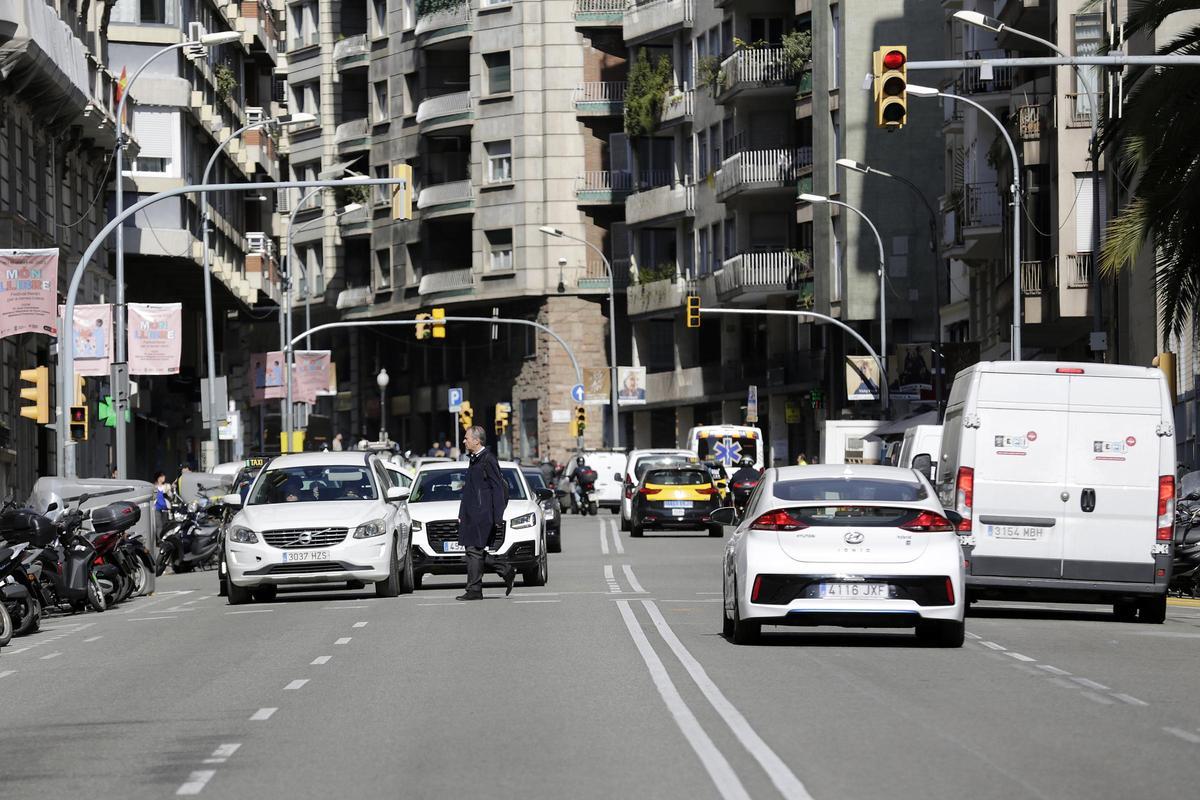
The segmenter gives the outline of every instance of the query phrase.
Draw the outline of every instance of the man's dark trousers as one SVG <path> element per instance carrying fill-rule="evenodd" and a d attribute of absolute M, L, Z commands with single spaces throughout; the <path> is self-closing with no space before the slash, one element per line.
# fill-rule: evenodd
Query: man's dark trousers
<path fill-rule="evenodd" d="M 467 546 L 465 549 L 467 565 L 467 577 L 466 592 L 470 594 L 481 594 L 483 574 L 487 571 L 492 571 L 502 576 L 505 574 L 505 568 L 486 547 L 475 547 Z"/>

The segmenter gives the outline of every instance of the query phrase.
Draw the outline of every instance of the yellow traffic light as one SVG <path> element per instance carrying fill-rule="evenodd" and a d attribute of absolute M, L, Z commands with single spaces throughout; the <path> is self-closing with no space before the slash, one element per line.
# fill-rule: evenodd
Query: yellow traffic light
<path fill-rule="evenodd" d="M 582 405 L 577 405 L 574 409 L 574 414 L 572 420 L 572 435 L 578 437 L 582 437 L 585 433 L 587 425 L 587 414 L 586 407 Z"/>
<path fill-rule="evenodd" d="M 688 295 L 686 298 L 686 327 L 691 328 L 700 328 L 700 297 L 695 295 Z"/>
<path fill-rule="evenodd" d="M 85 385 L 85 381 L 84 377 L 76 376 L 76 384 L 73 405 L 79 406 L 87 404 L 84 392 Z"/>
<path fill-rule="evenodd" d="M 69 438 L 75 441 L 86 441 L 88 438 L 88 426 L 89 420 L 88 413 L 88 409 L 86 405 L 74 405 L 70 407 Z"/>
<path fill-rule="evenodd" d="M 22 406 L 19 414 L 40 424 L 47 424 L 49 420 L 49 381 L 48 368 L 43 366 L 22 370 L 19 374 L 20 380 L 32 384 L 32 386 L 21 388 L 19 397 L 23 400 L 32 401 L 34 405 Z"/>
<path fill-rule="evenodd" d="M 433 338 L 445 338 L 446 334 L 445 325 L 443 321 L 445 314 L 444 308 L 434 308 L 432 311 L 433 326 L 432 333 Z"/>
<path fill-rule="evenodd" d="M 498 425 L 506 428 L 509 423 L 510 404 L 501 402 L 496 404 L 495 409 L 495 418 Z"/>
<path fill-rule="evenodd" d="M 458 417 L 460 425 L 464 431 L 473 426 L 473 411 L 469 402 L 464 399 L 461 404 Z"/>
<path fill-rule="evenodd" d="M 430 334 L 429 325 L 424 321 L 431 319 L 431 315 L 427 313 L 420 313 L 416 315 L 417 324 L 415 327 L 415 339 L 422 340 L 430 338 Z"/>
<path fill-rule="evenodd" d="M 412 168 L 409 164 L 392 164 L 392 178 L 404 178 L 405 184 L 392 186 L 392 220 L 411 220 L 413 215 L 413 200 L 414 192 Z"/>
<path fill-rule="evenodd" d="M 902 45 L 881 47 L 873 55 L 874 91 L 877 127 L 885 128 L 889 130 L 902 128 L 907 118 L 907 47 Z"/>

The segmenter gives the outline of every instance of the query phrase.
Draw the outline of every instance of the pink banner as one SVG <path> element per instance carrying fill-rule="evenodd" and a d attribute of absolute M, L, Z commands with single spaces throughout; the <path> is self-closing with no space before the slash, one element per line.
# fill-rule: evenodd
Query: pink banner
<path fill-rule="evenodd" d="M 144 304 L 128 303 L 128 353 L 129 375 L 165 375 L 178 374 L 181 354 L 182 307 L 180 303 L 156 304 Z"/>
<path fill-rule="evenodd" d="M 250 370 L 251 384 L 253 388 L 252 396 L 254 404 L 260 404 L 265 400 L 286 399 L 286 389 L 284 381 L 284 360 L 281 352 L 275 351 L 266 353 L 255 353 L 251 355 Z"/>
<path fill-rule="evenodd" d="M 112 356 L 112 304 L 98 304 L 96 305 L 78 305 L 74 307 L 73 347 L 75 370 L 76 375 L 91 377 L 109 375 Z M 59 306 L 59 318 L 65 316 L 65 306 Z"/>
<path fill-rule="evenodd" d="M 23 333 L 42 333 L 54 336 L 58 334 L 55 316 L 57 301 L 58 249 L 36 249 L 28 250 L 0 249 L 0 338 Z"/>
<path fill-rule="evenodd" d="M 296 351 L 293 369 L 294 401 L 314 404 L 318 395 L 327 392 L 330 380 L 330 371 L 331 355 L 330 351 Z"/>

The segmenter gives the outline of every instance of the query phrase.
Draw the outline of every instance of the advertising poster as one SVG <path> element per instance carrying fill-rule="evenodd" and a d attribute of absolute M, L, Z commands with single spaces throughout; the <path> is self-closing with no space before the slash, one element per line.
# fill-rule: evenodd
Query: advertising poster
<path fill-rule="evenodd" d="M 646 392 L 646 367 L 618 367 L 618 378 L 619 386 L 618 401 L 620 405 L 641 405 L 647 403 Z"/>
<path fill-rule="evenodd" d="M 0 249 L 0 338 L 23 333 L 42 333 L 54 336 L 58 334 L 56 321 L 58 257 L 58 249 Z"/>
<path fill-rule="evenodd" d="M 169 375 L 178 373 L 181 355 L 182 307 L 180 303 L 155 304 L 128 303 L 128 349 L 129 375 Z"/>
<path fill-rule="evenodd" d="M 284 362 L 282 352 L 278 351 L 263 353 L 254 353 L 251 357 L 250 368 L 254 403 L 258 404 L 266 400 L 286 399 L 286 387 L 284 381 Z"/>
<path fill-rule="evenodd" d="M 338 384 L 336 363 L 330 359 L 328 366 L 328 376 L 329 380 L 327 385 L 317 392 L 317 396 L 336 396 L 338 392 Z"/>
<path fill-rule="evenodd" d="M 873 401 L 879 399 L 880 389 L 880 378 L 878 362 L 870 356 L 846 356 L 845 372 L 848 401 Z"/>
<path fill-rule="evenodd" d="M 583 373 L 583 383 L 585 390 L 585 405 L 608 405 L 611 400 L 610 377 L 610 368 L 584 368 Z"/>
<path fill-rule="evenodd" d="M 331 351 L 296 351 L 294 356 L 293 375 L 293 399 L 297 402 L 314 404 L 318 395 L 329 387 L 329 371 Z"/>
<path fill-rule="evenodd" d="M 96 305 L 76 305 L 74 309 L 73 342 L 74 362 L 76 375 L 86 377 L 109 376 L 112 356 L 112 304 L 98 304 Z M 59 318 L 65 314 L 65 306 L 59 306 Z"/>
<path fill-rule="evenodd" d="M 888 365 L 889 377 L 889 395 L 891 400 L 934 401 L 933 375 L 931 365 L 932 352 L 927 344 L 897 344 Z"/>

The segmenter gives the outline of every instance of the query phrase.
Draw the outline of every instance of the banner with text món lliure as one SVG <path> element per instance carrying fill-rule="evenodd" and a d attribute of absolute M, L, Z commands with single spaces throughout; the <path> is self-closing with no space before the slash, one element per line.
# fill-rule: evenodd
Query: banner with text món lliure
<path fill-rule="evenodd" d="M 0 338 L 23 333 L 40 333 L 56 336 L 58 332 L 55 316 L 57 301 L 59 252 L 56 248 L 41 249 L 0 249 Z"/>
<path fill-rule="evenodd" d="M 130 375 L 167 375 L 178 374 L 181 355 L 182 321 L 182 303 L 150 304 L 128 303 L 128 370 Z"/>

